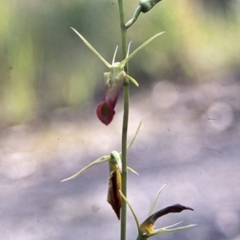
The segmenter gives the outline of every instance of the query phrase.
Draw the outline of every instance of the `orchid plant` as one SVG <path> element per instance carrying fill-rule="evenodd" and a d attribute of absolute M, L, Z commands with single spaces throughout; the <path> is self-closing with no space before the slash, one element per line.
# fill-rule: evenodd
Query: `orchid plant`
<path fill-rule="evenodd" d="M 133 143 L 140 129 L 142 122 L 141 121 L 131 142 L 127 145 L 128 120 L 129 112 L 129 82 L 132 82 L 134 85 L 139 86 L 138 82 L 133 77 L 128 74 L 128 69 L 127 64 L 139 51 L 145 47 L 155 39 L 165 32 L 158 33 L 147 40 L 134 51 L 130 54 L 130 48 L 131 42 L 127 45 L 126 37 L 127 33 L 127 29 L 131 27 L 139 17 L 140 13 L 145 13 L 151 10 L 160 0 L 141 0 L 135 10 L 132 18 L 125 24 L 123 0 L 118 0 L 122 43 L 122 50 L 123 60 L 120 62 L 115 62 L 115 58 L 117 53 L 118 47 L 116 49 L 113 55 L 113 59 L 111 64 L 104 59 L 98 52 L 76 29 L 72 28 L 72 29 L 92 52 L 111 70 L 108 72 L 104 73 L 104 83 L 105 91 L 103 99 L 97 106 L 96 113 L 99 119 L 103 124 L 108 125 L 112 122 L 115 112 L 115 106 L 117 102 L 120 91 L 123 89 L 124 97 L 122 135 L 122 151 L 120 152 L 113 150 L 109 155 L 105 155 L 97 159 L 70 177 L 66 178 L 62 182 L 74 179 L 93 166 L 100 163 L 108 162 L 109 168 L 108 188 L 107 201 L 112 207 L 118 219 L 121 220 L 120 225 L 121 229 L 120 234 L 120 240 L 126 240 L 126 218 L 127 204 L 132 213 L 136 223 L 138 231 L 137 240 L 145 240 L 151 237 L 159 234 L 177 231 L 187 229 L 196 225 L 192 224 L 185 226 L 175 227 L 178 223 L 155 230 L 154 228 L 154 224 L 157 219 L 169 213 L 178 213 L 184 210 L 193 210 L 192 208 L 177 204 L 167 207 L 153 213 L 153 210 L 159 195 L 164 187 L 164 186 L 160 189 L 155 198 L 150 210 L 149 216 L 140 224 L 136 214 L 127 198 L 127 172 L 128 170 L 138 175 L 137 172 L 127 165 L 127 151 Z"/>

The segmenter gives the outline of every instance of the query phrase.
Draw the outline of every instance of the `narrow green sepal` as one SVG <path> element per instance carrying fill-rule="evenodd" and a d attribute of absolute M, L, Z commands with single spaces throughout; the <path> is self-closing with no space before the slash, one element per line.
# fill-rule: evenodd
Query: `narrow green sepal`
<path fill-rule="evenodd" d="M 132 77 L 128 75 L 126 75 L 126 78 L 130 81 L 136 86 L 139 87 L 139 85 L 137 81 Z"/>
<path fill-rule="evenodd" d="M 112 65 L 105 60 L 97 51 L 82 35 L 75 29 L 71 27 L 71 28 L 80 38 L 85 44 L 98 58 L 109 68 L 111 68 Z"/>
<path fill-rule="evenodd" d="M 138 230 L 140 228 L 140 224 L 136 214 L 130 203 L 126 197 L 125 197 L 121 191 L 120 189 L 119 191 L 121 196 L 127 204 L 132 213 L 136 223 Z"/>
<path fill-rule="evenodd" d="M 82 169 L 73 175 L 65 179 L 61 180 L 61 182 L 65 182 L 66 181 L 71 180 L 77 177 L 82 173 L 89 169 L 91 167 L 97 164 L 104 162 L 109 161 L 110 157 L 109 155 L 105 155 L 107 156 L 103 156 L 97 159 Z"/>
<path fill-rule="evenodd" d="M 117 52 L 118 48 L 118 47 L 117 45 L 113 56 L 112 63 L 112 65 L 114 65 Z"/>

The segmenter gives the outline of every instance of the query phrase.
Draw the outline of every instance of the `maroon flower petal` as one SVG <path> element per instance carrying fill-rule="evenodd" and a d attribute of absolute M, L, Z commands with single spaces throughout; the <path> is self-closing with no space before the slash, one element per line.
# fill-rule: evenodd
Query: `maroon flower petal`
<path fill-rule="evenodd" d="M 109 180 L 109 184 L 107 200 L 112 207 L 118 218 L 120 220 L 121 199 L 121 194 L 120 196 L 119 190 L 121 190 L 121 175 L 119 171 L 119 169 L 116 170 L 111 172 L 110 173 Z"/>
<path fill-rule="evenodd" d="M 114 110 L 116 103 L 118 99 L 119 93 L 121 89 L 121 84 L 113 84 L 111 88 L 107 89 L 105 94 L 104 99 L 107 103 L 111 105 Z"/>
<path fill-rule="evenodd" d="M 105 102 L 100 103 L 97 108 L 96 111 L 98 117 L 100 121 L 106 125 L 108 125 L 112 120 L 115 113 L 114 109 L 113 108 L 108 102 L 104 101 Z"/>

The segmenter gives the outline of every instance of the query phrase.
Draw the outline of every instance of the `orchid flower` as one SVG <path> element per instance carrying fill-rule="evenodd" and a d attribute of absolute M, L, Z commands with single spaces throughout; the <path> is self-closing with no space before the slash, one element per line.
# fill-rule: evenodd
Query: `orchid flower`
<path fill-rule="evenodd" d="M 91 167 L 97 164 L 107 162 L 109 163 L 109 176 L 108 181 L 109 179 L 108 191 L 107 200 L 108 202 L 112 207 L 118 218 L 119 219 L 120 219 L 121 199 L 121 195 L 119 191 L 120 189 L 121 191 L 121 182 L 122 164 L 121 160 L 122 154 L 121 152 L 113 151 L 108 155 L 102 156 L 91 163 L 73 175 L 67 178 L 62 180 L 61 182 L 63 182 L 74 179 L 87 170 Z M 141 121 L 132 139 L 128 145 L 127 150 L 131 147 L 133 143 L 136 138 L 142 124 L 142 121 Z M 136 171 L 129 167 L 126 169 L 138 175 Z"/>
<path fill-rule="evenodd" d="M 180 224 L 181 222 L 155 230 L 154 227 L 155 221 L 159 218 L 169 213 L 178 213 L 184 210 L 193 210 L 192 208 L 183 206 L 184 205 L 177 204 L 164 208 L 152 214 L 154 207 L 159 196 L 159 195 L 165 186 L 165 184 L 158 192 L 150 209 L 149 217 L 144 221 L 140 224 L 136 214 L 127 198 L 123 195 L 121 191 L 120 190 L 120 194 L 129 207 L 134 217 L 138 230 L 138 235 L 136 240 L 146 240 L 150 237 L 164 233 L 173 232 L 174 232 L 190 228 L 196 226 L 196 224 L 192 224 L 185 226 L 174 228 L 175 226 Z"/>
<path fill-rule="evenodd" d="M 128 45 L 128 49 L 126 58 L 120 62 L 115 62 L 115 59 L 117 52 L 118 47 L 117 46 L 113 56 L 112 64 L 108 63 L 94 48 L 78 31 L 73 28 L 71 28 L 94 54 L 110 69 L 110 72 L 104 73 L 105 85 L 105 93 L 102 101 L 97 107 L 96 112 L 98 117 L 100 121 L 107 125 L 111 122 L 114 116 L 115 112 L 114 108 L 117 102 L 121 87 L 125 79 L 129 80 L 137 86 L 138 86 L 138 82 L 124 71 L 125 66 L 131 58 L 132 58 L 142 49 L 152 41 L 159 36 L 165 32 L 158 33 L 146 41 L 133 52 L 129 55 L 130 48 L 130 44 Z"/>

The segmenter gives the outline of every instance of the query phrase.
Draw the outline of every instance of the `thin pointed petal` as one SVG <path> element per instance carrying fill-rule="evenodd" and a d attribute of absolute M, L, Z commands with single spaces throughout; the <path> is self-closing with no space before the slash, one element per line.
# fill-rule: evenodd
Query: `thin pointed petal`
<path fill-rule="evenodd" d="M 149 217 L 153 212 L 153 210 L 155 206 L 159 196 L 162 191 L 166 185 L 165 183 L 160 189 L 156 195 L 152 204 L 151 209 L 150 207 Z"/>
<path fill-rule="evenodd" d="M 138 230 L 140 226 L 140 224 L 135 212 L 132 207 L 130 203 L 127 199 L 123 194 L 121 191 L 119 191 L 121 195 L 121 196 L 127 204 L 131 211 L 135 220 Z"/>
<path fill-rule="evenodd" d="M 127 170 L 128 170 L 133 173 L 139 176 L 139 175 L 135 170 L 128 166 L 127 165 Z"/>
<path fill-rule="evenodd" d="M 61 182 L 65 182 L 66 181 L 71 180 L 77 177 L 82 173 L 91 167 L 95 165 L 109 160 L 110 156 L 108 155 L 104 156 L 103 156 L 97 159 L 82 169 L 73 175 L 68 178 L 61 180 Z"/>
<path fill-rule="evenodd" d="M 139 87 L 139 85 L 137 81 L 132 77 L 128 75 L 126 75 L 127 79 L 131 81 L 135 86 Z"/>
<path fill-rule="evenodd" d="M 117 52 L 118 48 L 118 47 L 117 45 L 113 56 L 112 63 L 112 65 L 114 65 Z"/>
<path fill-rule="evenodd" d="M 111 64 L 106 61 L 95 49 L 80 33 L 78 31 L 71 27 L 71 28 L 80 38 L 85 44 L 98 58 L 109 68 L 111 68 Z"/>
<path fill-rule="evenodd" d="M 188 225 L 180 227 L 169 229 L 168 230 L 165 226 L 165 228 L 161 228 L 154 231 L 154 233 L 149 236 L 154 236 L 160 234 L 172 232 L 175 232 L 188 229 L 196 226 L 198 224 L 191 224 L 189 225 Z"/>
<path fill-rule="evenodd" d="M 124 67 L 127 62 L 132 58 L 142 49 L 146 46 L 156 38 L 164 33 L 165 32 L 161 32 L 157 34 L 152 37 L 146 41 L 133 52 L 119 64 L 123 67 Z"/>

